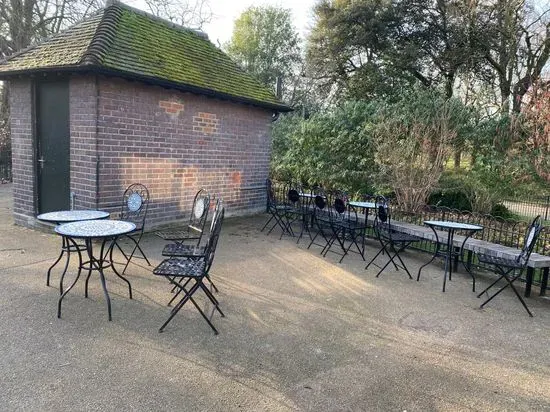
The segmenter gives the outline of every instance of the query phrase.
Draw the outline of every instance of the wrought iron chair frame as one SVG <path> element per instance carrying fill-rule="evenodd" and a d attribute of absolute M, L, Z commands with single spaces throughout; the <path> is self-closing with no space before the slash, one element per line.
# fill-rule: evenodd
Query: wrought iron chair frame
<path fill-rule="evenodd" d="M 120 215 L 120 219 L 132 222 L 136 225 L 136 229 L 132 232 L 121 237 L 132 241 L 134 245 L 132 251 L 128 256 L 116 240 L 115 245 L 127 261 L 121 273 L 123 276 L 133 257 L 143 258 L 150 267 L 152 265 L 140 245 L 140 242 L 143 236 L 150 197 L 149 191 L 147 187 L 140 183 L 134 183 L 127 187 L 123 195 L 123 198 Z M 135 256 L 136 251 L 140 252 L 141 256 Z"/>
<path fill-rule="evenodd" d="M 167 278 L 172 285 L 178 289 L 178 296 L 181 292 L 184 295 L 180 300 L 173 308 L 168 319 L 163 323 L 158 332 L 163 332 L 165 328 L 186 303 L 190 300 L 217 336 L 218 331 L 212 323 L 210 319 L 204 312 L 193 298 L 194 293 L 201 289 L 222 317 L 226 317 L 220 308 L 218 300 L 206 286 L 203 281 L 208 275 L 212 265 L 217 247 L 224 215 L 224 209 L 222 205 L 219 215 L 214 224 L 214 227 L 205 248 L 205 254 L 203 259 L 190 259 L 177 257 L 173 257 L 166 259 L 162 262 L 153 270 L 153 274 Z M 188 290 L 187 287 L 192 280 L 195 282 Z"/>
<path fill-rule="evenodd" d="M 197 260 L 200 259 L 204 259 L 206 254 L 206 244 L 202 245 L 192 245 L 181 243 L 173 243 L 165 246 L 161 254 L 166 257 L 171 257 L 193 259 Z M 210 226 L 209 237 L 212 235 L 215 225 L 220 217 L 221 212 L 224 208 L 223 201 L 220 196 L 217 196 Z M 206 278 L 210 283 L 215 292 L 219 292 L 218 288 L 211 279 L 210 275 L 206 273 Z M 179 293 L 179 292 L 169 301 L 168 306 L 173 302 Z M 174 292 L 177 288 L 174 286 L 172 290 Z"/>
<path fill-rule="evenodd" d="M 313 245 L 322 246 L 321 254 L 323 253 L 331 237 L 330 214 L 330 199 L 322 188 L 317 187 L 313 189 L 314 198 L 313 201 L 313 206 L 312 227 L 316 227 L 317 231 L 311 240 L 307 248 L 308 250 Z M 320 234 L 324 241 L 324 244 L 319 243 L 315 243 Z"/>
<path fill-rule="evenodd" d="M 310 224 L 313 211 L 309 209 L 308 202 L 304 202 L 302 195 L 303 189 L 299 184 L 289 184 L 287 192 L 287 200 L 286 205 L 288 206 L 285 210 L 284 217 L 286 221 L 286 225 L 289 229 L 289 232 L 294 236 L 294 232 L 292 228 L 292 224 L 298 221 L 300 222 L 300 233 L 296 243 L 298 244 L 306 230 L 311 240 Z M 281 235 L 281 239 L 284 233 L 284 231 Z"/>
<path fill-rule="evenodd" d="M 282 229 L 281 238 L 285 233 L 293 236 L 292 228 L 287 225 L 285 219 L 286 210 L 290 208 L 283 199 L 279 200 L 276 194 L 281 191 L 275 189 L 273 183 L 270 179 L 266 179 L 266 185 L 267 203 L 266 208 L 270 216 L 260 231 L 263 232 L 273 220 L 275 221 L 266 234 L 269 235 L 277 225 Z M 284 185 L 283 187 L 283 193 L 284 191 Z"/>
<path fill-rule="evenodd" d="M 199 245 L 202 239 L 205 225 L 207 220 L 210 207 L 210 193 L 202 187 L 195 195 L 190 213 L 189 222 L 182 230 L 172 229 L 156 232 L 157 236 L 161 237 L 162 239 L 175 242 L 180 244 L 185 242 L 192 241 Z M 197 213 L 198 210 L 201 213 Z"/>
<path fill-rule="evenodd" d="M 481 254 L 477 255 L 479 261 L 492 266 L 499 277 L 482 291 L 478 295 L 478 299 L 487 292 L 501 280 L 505 279 L 506 283 L 499 289 L 485 300 L 480 306 L 481 309 L 495 297 L 508 287 L 510 287 L 525 309 L 531 318 L 533 315 L 525 302 L 513 284 L 513 282 L 520 278 L 527 266 L 531 254 L 543 229 L 542 220 L 540 214 L 531 223 L 526 232 L 524 239 L 524 243 L 520 253 L 516 258 L 501 258 L 489 255 Z"/>
<path fill-rule="evenodd" d="M 341 255 L 339 263 L 351 252 L 358 253 L 364 261 L 365 259 L 365 237 L 367 226 L 367 222 L 360 223 L 356 209 L 349 205 L 347 197 L 345 193 L 337 191 L 332 194 L 332 203 L 333 207 L 330 210 L 330 225 L 332 234 L 323 251 L 323 257 L 330 251 Z M 342 253 L 337 252 L 332 250 L 332 246 L 336 243 L 339 245 Z M 346 241 L 349 241 L 349 246 L 346 247 Z M 351 249 L 355 246 L 357 251 Z M 361 245 L 359 245 L 358 240 L 361 240 Z"/>
<path fill-rule="evenodd" d="M 399 253 L 403 251 L 413 243 L 421 240 L 418 236 L 404 234 L 393 230 L 391 224 L 391 209 L 387 200 L 384 196 L 377 196 L 375 201 L 376 206 L 374 223 L 373 225 L 375 234 L 381 245 L 381 249 L 378 252 L 365 267 L 366 270 L 371 264 L 376 266 L 380 269 L 376 276 L 378 278 L 391 262 L 396 270 L 400 268 L 404 269 L 410 279 L 414 279 L 413 278 Z M 377 257 L 387 252 L 388 260 L 384 266 L 379 266 L 374 263 Z"/>

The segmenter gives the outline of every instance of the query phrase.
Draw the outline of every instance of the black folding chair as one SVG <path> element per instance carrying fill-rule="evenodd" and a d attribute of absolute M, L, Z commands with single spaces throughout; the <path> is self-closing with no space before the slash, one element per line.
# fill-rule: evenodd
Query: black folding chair
<path fill-rule="evenodd" d="M 197 245 L 200 244 L 210 208 L 210 195 L 206 189 L 200 189 L 195 195 L 188 223 L 184 228 L 177 228 L 156 232 L 156 235 L 165 240 L 172 241 L 178 244 L 182 244 L 186 242 L 191 242 Z"/>
<path fill-rule="evenodd" d="M 317 187 L 313 189 L 313 214 L 311 227 L 317 230 L 315 234 L 312 238 L 308 246 L 308 250 L 313 245 L 321 246 L 322 248 L 321 253 L 323 253 L 331 237 L 330 213 L 329 202 L 326 194 L 322 188 Z M 323 243 L 316 243 L 321 241 L 317 240 L 320 235 L 323 240 Z"/>
<path fill-rule="evenodd" d="M 281 238 L 284 233 L 293 236 L 292 229 L 287 225 L 285 216 L 287 211 L 291 208 L 285 201 L 283 197 L 279 195 L 281 191 L 273 187 L 273 183 L 270 179 L 266 179 L 267 208 L 267 212 L 270 214 L 269 218 L 261 229 L 262 233 L 267 228 L 270 223 L 274 221 L 267 233 L 268 236 L 276 226 L 280 227 L 282 231 Z"/>
<path fill-rule="evenodd" d="M 324 249 L 323 256 L 326 256 L 329 251 L 339 254 L 341 254 L 340 262 L 351 252 L 358 253 L 364 261 L 365 260 L 364 253 L 365 247 L 364 247 L 366 227 L 366 221 L 360 221 L 355 208 L 349 206 L 347 196 L 343 193 L 338 191 L 333 194 L 333 207 L 330 211 L 329 216 L 329 220 L 332 234 Z M 336 250 L 331 250 L 335 244 L 340 247 Z M 352 249 L 354 245 L 356 250 Z M 348 246 L 345 245 L 349 242 Z"/>
<path fill-rule="evenodd" d="M 304 196 L 303 190 L 298 184 L 291 184 L 288 189 L 287 194 L 287 206 L 284 210 L 284 218 L 286 222 L 286 226 L 289 228 L 289 232 L 293 234 L 292 225 L 297 221 L 300 225 L 300 233 L 297 240 L 298 244 L 305 231 L 308 233 L 311 239 L 310 227 L 313 210 L 309 208 L 309 203 Z M 285 232 L 280 235 L 282 236 Z"/>
<path fill-rule="evenodd" d="M 136 226 L 136 229 L 130 233 L 119 238 L 115 244 L 126 260 L 126 264 L 121 274 L 124 274 L 133 257 L 145 259 L 148 265 L 151 266 L 150 262 L 139 244 L 144 232 L 145 222 L 147 215 L 149 199 L 149 192 L 146 186 L 140 183 L 136 183 L 129 186 L 124 192 L 120 216 L 121 220 L 133 222 Z M 120 239 L 129 239 L 134 245 L 131 253 L 125 252 L 119 243 Z M 137 250 L 140 255 L 136 255 Z"/>
<path fill-rule="evenodd" d="M 205 244 L 200 244 L 170 243 L 163 248 L 162 255 L 166 257 L 177 257 L 191 259 L 201 259 L 205 257 L 207 240 Z M 213 233 L 214 227 L 224 206 L 221 197 L 217 196 L 210 226 L 209 237 Z M 212 281 L 208 273 L 206 277 L 210 283 L 215 292 L 219 292 L 216 286 Z M 176 294 L 169 303 L 170 305 L 177 295 Z M 173 290 L 174 292 L 177 288 L 175 286 Z"/>
<path fill-rule="evenodd" d="M 375 200 L 376 213 L 374 223 L 374 232 L 382 247 L 375 256 L 370 261 L 365 268 L 366 270 L 372 264 L 380 269 L 376 276 L 378 278 L 391 262 L 396 270 L 403 268 L 411 280 L 412 278 L 410 272 L 399 254 L 413 243 L 422 240 L 421 238 L 394 230 L 391 224 L 391 211 L 387 199 L 382 196 L 377 196 Z M 373 262 L 382 254 L 387 254 L 388 260 L 385 265 L 380 266 Z"/>
<path fill-rule="evenodd" d="M 213 230 L 210 235 L 205 248 L 204 258 L 192 259 L 177 257 L 172 257 L 163 261 L 153 270 L 153 274 L 167 278 L 170 282 L 178 291 L 177 296 L 183 294 L 182 298 L 174 307 L 165 323 L 160 327 L 159 332 L 162 332 L 174 317 L 189 300 L 192 303 L 216 334 L 219 333 L 212 323 L 210 319 L 196 302 L 193 297 L 196 292 L 201 289 L 223 318 L 225 316 L 219 306 L 219 302 L 204 283 L 204 280 L 208 275 L 212 265 L 218 242 L 224 217 L 224 208 L 222 206 L 214 224 Z M 195 282 L 189 287 L 188 287 L 191 282 Z"/>
<path fill-rule="evenodd" d="M 479 294 L 478 298 L 486 293 L 502 279 L 505 279 L 506 283 L 479 306 L 482 308 L 505 289 L 509 287 L 511 288 L 531 318 L 533 316 L 525 302 L 515 287 L 513 282 L 520 278 L 527 266 L 531 254 L 535 246 L 539 236 L 543 228 L 541 216 L 539 214 L 532 222 L 526 232 L 523 247 L 518 256 L 514 258 L 508 257 L 501 257 L 484 254 L 478 254 L 477 256 L 480 263 L 488 264 L 492 266 L 499 277 Z"/>

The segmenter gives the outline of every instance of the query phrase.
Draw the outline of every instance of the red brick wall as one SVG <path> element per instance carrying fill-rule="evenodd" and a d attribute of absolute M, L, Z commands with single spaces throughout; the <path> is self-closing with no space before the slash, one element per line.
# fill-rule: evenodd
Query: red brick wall
<path fill-rule="evenodd" d="M 29 225 L 30 217 L 34 216 L 35 209 L 34 188 L 34 158 L 32 128 L 32 95 L 31 80 L 12 80 L 9 84 L 11 133 L 12 145 L 12 158 L 14 215 L 15 223 L 23 225 Z"/>
<path fill-rule="evenodd" d="M 75 76 L 70 79 L 69 89 L 70 109 L 70 167 L 71 171 L 70 182 L 70 190 L 75 193 L 75 209 L 93 209 L 97 208 L 96 199 L 96 165 L 97 153 L 96 149 L 97 143 L 96 139 L 97 129 L 97 103 L 98 99 L 96 83 L 96 78 L 92 76 L 86 77 Z"/>
<path fill-rule="evenodd" d="M 150 225 L 182 218 L 189 212 L 194 195 L 199 188 L 204 187 L 214 194 L 219 194 L 224 198 L 228 214 L 243 214 L 262 210 L 265 206 L 264 183 L 269 171 L 271 112 L 250 106 L 224 101 L 113 78 L 100 78 L 99 87 L 98 151 L 100 158 L 100 181 L 99 208 L 114 210 L 119 208 L 123 189 L 132 183 L 139 182 L 149 187 L 151 198 L 148 219 Z"/>
<path fill-rule="evenodd" d="M 269 171 L 271 112 L 253 107 L 113 78 L 89 76 L 72 76 L 70 80 L 70 188 L 76 195 L 75 208 L 98 208 L 118 212 L 124 189 L 132 183 L 141 182 L 149 188 L 151 197 L 148 222 L 150 226 L 183 218 L 187 215 L 196 191 L 202 187 L 224 198 L 228 214 L 243 214 L 263 210 L 265 203 L 264 183 Z M 18 224 L 32 225 L 35 212 L 34 196 L 35 190 L 33 150 L 31 80 L 15 80 L 10 82 L 11 128 L 12 133 L 15 217 Z M 95 171 L 99 159 L 99 177 Z"/>

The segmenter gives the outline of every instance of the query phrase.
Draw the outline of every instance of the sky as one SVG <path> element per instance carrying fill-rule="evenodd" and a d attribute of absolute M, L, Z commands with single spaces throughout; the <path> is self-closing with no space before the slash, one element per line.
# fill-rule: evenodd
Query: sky
<path fill-rule="evenodd" d="M 206 32 L 213 43 L 218 44 L 222 44 L 226 42 L 230 39 L 233 29 L 233 23 L 235 19 L 239 17 L 241 13 L 251 6 L 264 6 L 271 5 L 291 9 L 295 27 L 301 35 L 304 38 L 312 24 L 312 11 L 313 7 L 316 2 L 315 0 L 217 0 L 209 0 L 210 7 L 213 15 L 212 21 L 204 26 L 202 30 Z"/>
<path fill-rule="evenodd" d="M 317 0 L 206 0 L 212 13 L 212 17 L 211 21 L 203 26 L 201 30 L 207 33 L 210 40 L 217 45 L 222 45 L 230 40 L 232 34 L 234 21 L 250 6 L 275 6 L 290 9 L 293 17 L 293 22 L 295 27 L 303 39 L 304 39 L 312 25 L 312 9 Z M 149 10 L 144 0 L 122 0 L 133 6 L 149 12 Z M 192 4 L 194 0 L 187 1 Z"/>

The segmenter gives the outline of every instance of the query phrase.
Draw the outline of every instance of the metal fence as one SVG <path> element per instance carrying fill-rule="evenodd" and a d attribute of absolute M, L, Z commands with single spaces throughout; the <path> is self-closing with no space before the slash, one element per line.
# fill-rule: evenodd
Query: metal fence
<path fill-rule="evenodd" d="M 539 215 L 546 221 L 550 221 L 550 193 L 549 195 L 526 198 L 509 198 L 504 200 L 503 203 L 510 211 L 520 216 L 533 218 Z"/>
<path fill-rule="evenodd" d="M 522 248 L 526 231 L 532 219 L 518 220 L 501 218 L 489 215 L 457 210 L 445 207 L 439 207 L 427 206 L 421 210 L 413 213 L 402 210 L 396 204 L 392 208 L 392 215 L 395 220 L 416 224 L 422 226 L 424 220 L 450 220 L 464 223 L 481 224 L 485 229 L 472 237 L 489 242 L 520 249 Z M 535 247 L 534 252 L 545 255 L 550 255 L 550 227 L 546 227 L 542 232 Z M 426 240 L 415 244 L 414 248 L 420 251 L 432 253 L 435 247 L 433 242 Z M 286 197 L 286 193 L 283 184 L 276 182 L 273 189 L 279 199 L 283 202 Z M 540 214 L 543 218 L 545 210 L 540 210 L 541 206 L 548 208 L 548 203 L 536 203 L 540 209 L 532 208 L 533 217 Z M 540 284 L 542 277 L 542 269 L 535 269 L 534 274 L 533 284 Z M 370 227 L 367 231 L 367 236 L 374 237 L 374 231 Z M 474 257 L 473 264 L 479 267 L 484 266 Z M 525 204 L 533 204 L 534 202 L 526 200 Z M 523 216 L 530 217 L 530 215 L 524 214 Z M 550 219 L 549 213 L 546 220 Z M 489 269 L 490 267 L 483 267 Z"/>

